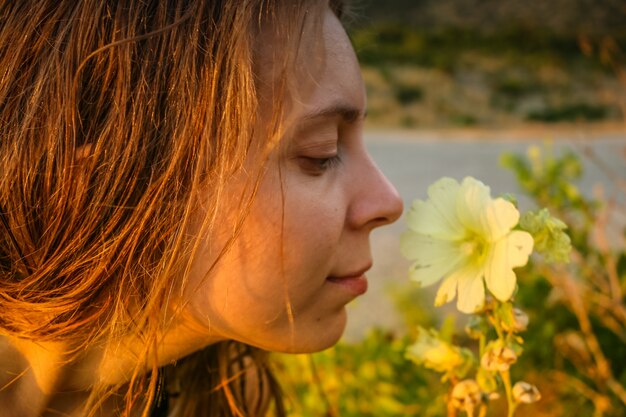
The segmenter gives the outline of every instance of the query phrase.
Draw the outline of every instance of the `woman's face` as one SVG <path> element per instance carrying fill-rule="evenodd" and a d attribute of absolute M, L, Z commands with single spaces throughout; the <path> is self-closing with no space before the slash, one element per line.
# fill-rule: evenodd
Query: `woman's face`
<path fill-rule="evenodd" d="M 369 240 L 370 232 L 375 228 L 395 221 L 401 214 L 402 204 L 397 192 L 378 169 L 365 149 L 362 134 L 365 100 L 364 88 L 355 54 L 340 23 L 329 9 L 323 19 L 321 40 L 305 30 L 295 83 L 299 87 L 297 97 L 290 101 L 288 118 L 292 126 L 270 157 L 257 194 L 238 236 L 230 249 L 211 271 L 207 274 L 233 228 L 220 232 L 220 227 L 229 225 L 229 219 L 217 219 L 216 228 L 204 239 L 202 249 L 195 255 L 185 296 L 189 301 L 183 315 L 192 328 L 212 338 L 237 340 L 272 351 L 297 352 L 317 351 L 333 345 L 342 334 L 346 321 L 345 305 L 367 289 L 365 275 L 372 263 Z M 246 176 L 243 172 L 241 177 L 233 178 L 225 194 L 238 195 Z M 261 78 L 271 84 L 273 77 L 270 65 L 261 64 Z M 263 47 L 269 50 L 282 46 L 269 39 Z"/>

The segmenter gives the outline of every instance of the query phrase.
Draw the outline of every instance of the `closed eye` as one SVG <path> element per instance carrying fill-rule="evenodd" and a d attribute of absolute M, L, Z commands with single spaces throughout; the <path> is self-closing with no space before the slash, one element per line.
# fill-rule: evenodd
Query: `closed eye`
<path fill-rule="evenodd" d="M 338 154 L 332 156 L 326 157 L 310 157 L 304 156 L 300 157 L 301 166 L 304 171 L 312 175 L 320 175 L 333 168 L 341 164 L 341 156 Z"/>

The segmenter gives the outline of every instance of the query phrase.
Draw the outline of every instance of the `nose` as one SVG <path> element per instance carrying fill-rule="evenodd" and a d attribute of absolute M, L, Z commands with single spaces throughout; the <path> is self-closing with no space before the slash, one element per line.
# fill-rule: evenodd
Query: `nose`
<path fill-rule="evenodd" d="M 401 215 L 403 211 L 403 202 L 397 190 L 380 170 L 369 154 L 366 154 L 362 168 L 352 184 L 354 194 L 348 213 L 348 222 L 355 228 L 361 228 L 365 227 L 371 229 L 395 222 Z"/>

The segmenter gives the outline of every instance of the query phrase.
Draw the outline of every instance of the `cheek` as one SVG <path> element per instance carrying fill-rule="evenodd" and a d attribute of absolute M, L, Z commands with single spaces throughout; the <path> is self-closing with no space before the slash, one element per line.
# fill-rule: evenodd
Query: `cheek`
<path fill-rule="evenodd" d="M 341 241 L 344 222 L 344 212 L 341 207 L 340 199 L 327 193 L 321 195 L 309 187 L 284 187 L 284 200 L 280 197 L 282 193 L 270 184 L 261 189 L 238 239 L 238 244 L 233 247 L 229 270 L 237 269 L 242 289 L 246 289 L 251 300 L 278 306 L 283 310 L 288 298 L 295 308 L 301 309 L 314 302 L 314 293 L 321 287 L 336 261 L 335 257 Z"/>
<path fill-rule="evenodd" d="M 328 269 L 335 263 L 335 253 L 340 245 L 345 225 L 345 209 L 342 205 L 341 196 L 336 196 L 331 193 L 315 193 L 305 187 L 300 187 L 296 190 L 293 186 L 285 199 L 284 208 L 284 228 L 283 235 L 284 249 L 293 268 L 309 268 L 313 270 L 321 268 L 326 269 L 325 274 L 329 273 Z"/>
<path fill-rule="evenodd" d="M 306 329 L 305 333 L 319 325 L 327 326 L 331 315 L 340 335 L 345 317 L 341 316 L 343 304 L 336 301 L 325 288 L 326 277 L 334 272 L 343 235 L 345 212 L 344 196 L 334 187 L 321 188 L 318 183 L 283 184 L 265 178 L 250 211 L 234 244 L 209 275 L 205 275 L 225 239 L 206 239 L 207 248 L 195 258 L 189 286 L 196 289 L 186 293 L 193 316 L 212 332 L 231 338 L 257 344 L 269 337 L 291 340 L 292 328 L 288 311 L 292 310 L 296 316 L 296 329 Z M 227 220 L 216 224 L 226 226 Z"/>
<path fill-rule="evenodd" d="M 243 233 L 233 246 L 206 277 L 194 273 L 195 277 L 203 280 L 197 287 L 197 291 L 188 293 L 192 313 L 204 326 L 208 326 L 211 332 L 229 338 L 238 339 L 266 326 L 279 318 L 285 310 L 285 299 L 280 271 L 280 265 L 272 254 L 273 250 L 266 246 L 250 247 L 247 243 Z M 267 254 L 260 251 L 263 247 L 267 248 Z"/>
<path fill-rule="evenodd" d="M 319 237 L 318 241 L 312 238 L 311 243 L 315 244 L 325 240 L 330 243 L 337 239 L 344 229 L 345 218 L 347 209 L 347 196 L 337 178 L 329 178 L 325 180 L 303 181 L 295 180 L 285 186 L 283 207 L 277 206 L 272 209 L 279 214 L 284 206 L 285 233 L 292 240 Z"/>

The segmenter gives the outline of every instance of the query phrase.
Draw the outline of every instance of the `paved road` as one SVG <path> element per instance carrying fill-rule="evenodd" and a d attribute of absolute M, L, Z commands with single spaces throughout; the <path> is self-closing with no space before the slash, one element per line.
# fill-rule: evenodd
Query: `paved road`
<path fill-rule="evenodd" d="M 531 144 L 542 145 L 549 139 L 544 136 L 534 136 L 497 139 L 476 134 L 471 137 L 439 136 L 435 133 L 369 132 L 365 136 L 368 148 L 381 169 L 397 187 L 404 201 L 406 209 L 414 198 L 425 198 L 427 186 L 444 175 L 460 179 L 470 174 L 491 186 L 493 195 L 507 192 L 520 193 L 513 174 L 499 166 L 499 157 L 504 152 L 524 152 Z M 390 287 L 407 284 L 406 273 L 409 263 L 399 256 L 398 239 L 405 226 L 401 221 L 389 227 L 375 231 L 372 237 L 372 248 L 375 264 L 368 276 L 370 283 L 369 292 L 349 306 L 349 319 L 346 340 L 358 339 L 370 326 L 379 325 L 402 329 L 403 325 L 389 296 Z M 612 170 L 626 180 L 626 132 L 622 134 L 604 134 L 599 137 L 575 137 L 571 135 L 553 138 L 555 154 L 567 148 L 580 153 L 588 146 Z M 597 166 L 585 158 L 585 175 L 578 185 L 583 192 L 590 195 L 595 184 L 604 184 L 608 193 L 616 192 L 609 179 Z M 520 199 L 520 204 L 528 207 L 528 200 Z"/>

